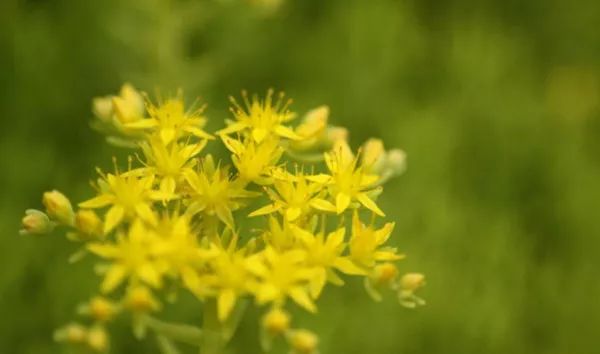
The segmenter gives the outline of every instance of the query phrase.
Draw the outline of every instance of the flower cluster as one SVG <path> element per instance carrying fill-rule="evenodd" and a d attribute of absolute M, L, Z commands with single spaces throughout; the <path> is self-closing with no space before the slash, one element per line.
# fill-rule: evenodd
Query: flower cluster
<path fill-rule="evenodd" d="M 381 290 L 393 289 L 403 305 L 411 307 L 425 303 L 414 293 L 425 281 L 418 272 L 400 276 L 395 263 L 404 256 L 387 244 L 395 223 L 379 223 L 385 213 L 376 202 L 384 182 L 404 171 L 405 156 L 401 150 L 385 150 L 380 140 L 370 139 L 355 154 L 349 146 L 346 129 L 329 125 L 329 109 L 325 105 L 309 111 L 295 127 L 291 126 L 297 115 L 289 109 L 291 101 L 270 90 L 263 99 L 243 93 L 241 102 L 232 98 L 232 118 L 223 129 L 211 134 L 204 130 L 206 120 L 202 109 L 185 109 L 181 95 L 154 103 L 129 85 L 124 85 L 119 95 L 94 99 L 95 126 L 107 133 L 110 143 L 137 147 L 136 159 L 130 157 L 126 169 L 120 169 L 116 160 L 113 172 L 98 171 L 95 195 L 73 207 L 69 199 L 57 191 L 46 192 L 42 199 L 47 212 L 28 210 L 23 220 L 23 234 L 46 234 L 58 226 L 68 227 L 67 237 L 83 246 L 74 259 L 90 253 L 100 259 L 97 269 L 102 278 L 98 294 L 80 307 L 79 312 L 90 319 L 90 327 L 74 323 L 57 330 L 56 338 L 101 352 L 108 350 L 109 340 L 106 328 L 119 314 L 130 313 L 135 333 L 141 337 L 152 331 L 164 353 L 170 353 L 176 342 L 198 345 L 203 353 L 218 353 L 232 335 L 246 304 L 252 302 L 266 311 L 261 321 L 261 342 L 266 351 L 278 340 L 286 341 L 294 354 L 317 353 L 317 336 L 308 330 L 293 327 L 288 308 L 292 303 L 312 313 L 317 311 L 316 301 L 328 284 L 342 286 L 346 277 L 362 277 L 368 293 L 376 300 L 382 299 Z M 201 303 L 205 321 L 202 329 L 186 324 L 165 323 L 157 318 L 166 301 L 180 290 L 190 291 Z M 221 141 L 230 155 L 231 164 L 202 153 L 208 143 Z M 242 219 L 259 226 L 250 230 Z"/>

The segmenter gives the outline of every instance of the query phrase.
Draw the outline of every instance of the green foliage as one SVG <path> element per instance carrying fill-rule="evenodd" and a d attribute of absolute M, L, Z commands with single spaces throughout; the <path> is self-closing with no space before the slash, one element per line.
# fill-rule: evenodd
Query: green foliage
<path fill-rule="evenodd" d="M 299 319 L 320 333 L 322 353 L 591 353 L 599 350 L 594 335 L 600 326 L 598 259 L 600 225 L 596 220 L 600 198 L 600 31 L 600 6 L 597 2 L 531 1 L 312 1 L 289 0 L 271 14 L 244 1 L 30 0 L 0 4 L 0 149 L 2 197 L 0 201 L 0 314 L 0 353 L 56 353 L 62 349 L 52 341 L 52 329 L 70 320 L 77 302 L 94 294 L 97 280 L 90 267 L 70 267 L 64 260 L 75 250 L 58 234 L 35 240 L 18 236 L 22 209 L 40 204 L 39 194 L 52 188 L 70 191 L 75 200 L 83 200 L 97 160 L 110 167 L 110 155 L 100 135 L 89 129 L 91 97 L 115 92 L 125 80 L 152 93 L 157 86 L 172 94 L 181 86 L 190 99 L 197 96 L 210 103 L 207 114 L 218 125 L 228 114 L 226 97 L 244 88 L 254 93 L 271 87 L 288 90 L 300 112 L 326 102 L 331 108 L 333 120 L 349 128 L 354 147 L 372 135 L 408 152 L 408 170 L 404 176 L 390 183 L 380 203 L 397 225 L 393 240 L 411 255 L 401 271 L 416 269 L 428 275 L 428 284 L 422 293 L 429 305 L 413 312 L 398 306 L 393 297 L 374 305 L 358 283 L 352 292 L 330 291 L 319 303 L 321 317 L 297 314 Z M 256 343 L 256 313 L 243 321 L 233 352 L 245 352 Z M 114 353 L 147 352 L 155 343 L 137 344 L 125 328 L 113 344 Z M 178 308 L 172 315 L 199 321 L 200 314 L 189 308 Z"/>

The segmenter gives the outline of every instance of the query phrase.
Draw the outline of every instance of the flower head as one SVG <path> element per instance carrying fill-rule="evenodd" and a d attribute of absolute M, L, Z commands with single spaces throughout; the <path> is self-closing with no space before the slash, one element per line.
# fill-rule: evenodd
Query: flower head
<path fill-rule="evenodd" d="M 88 245 L 89 251 L 111 262 L 105 270 L 104 279 L 101 286 L 102 293 L 108 293 L 114 290 L 118 286 L 127 278 L 134 282 L 141 282 L 156 288 L 162 286 L 162 277 L 166 270 L 164 263 L 157 259 L 154 246 L 159 239 L 158 235 L 145 227 L 142 221 L 138 219 L 131 226 L 127 234 L 121 233 L 118 234 L 115 242 L 92 243 Z"/>
<path fill-rule="evenodd" d="M 83 202 L 79 204 L 79 207 L 89 209 L 102 208 L 111 206 L 105 216 L 103 231 L 106 234 L 111 231 L 125 219 L 131 220 L 138 217 L 150 224 L 155 225 L 157 220 L 151 206 L 154 202 L 166 200 L 174 198 L 174 195 L 160 192 L 154 189 L 154 175 L 140 177 L 133 173 L 127 173 L 105 174 L 100 171 L 101 177 L 98 181 L 98 196 Z"/>
<path fill-rule="evenodd" d="M 315 276 L 315 270 L 305 264 L 307 254 L 304 250 L 296 249 L 285 251 L 278 251 L 268 245 L 265 250 L 248 258 L 248 268 L 253 274 L 259 278 L 254 287 L 253 291 L 259 304 L 264 304 L 270 302 L 281 305 L 288 297 L 305 309 L 312 312 L 316 312 L 316 307 L 309 295 L 307 284 Z"/>
<path fill-rule="evenodd" d="M 209 154 L 202 162 L 201 169 L 197 171 L 191 170 L 184 172 L 185 178 L 190 187 L 190 192 L 188 212 L 191 214 L 196 214 L 200 212 L 211 216 L 215 215 L 224 223 L 229 227 L 233 229 L 234 223 L 232 211 L 236 210 L 244 205 L 244 200 L 255 196 L 255 194 L 244 189 L 244 184 L 238 180 L 232 178 L 229 173 L 229 168 L 216 165 Z"/>
<path fill-rule="evenodd" d="M 358 213 L 355 212 L 352 220 L 352 234 L 349 242 L 350 256 L 353 261 L 362 266 L 367 267 L 372 267 L 377 261 L 395 261 L 403 258 L 403 255 L 397 254 L 395 248 L 383 246 L 389 238 L 394 228 L 394 223 L 387 223 L 380 229 L 376 229 L 371 226 L 367 226 L 362 223 L 359 218 Z"/>
<path fill-rule="evenodd" d="M 369 195 L 369 192 L 374 190 L 373 185 L 380 178 L 376 175 L 370 174 L 365 171 L 362 166 L 358 165 L 358 158 L 354 157 L 346 142 L 338 141 L 330 153 L 325 153 L 325 161 L 331 175 L 320 175 L 310 177 L 315 181 L 323 183 L 328 186 L 329 192 L 335 203 L 335 210 L 339 214 L 345 211 L 354 200 L 378 215 L 383 216 L 385 215 Z"/>
<path fill-rule="evenodd" d="M 245 91 L 242 92 L 244 106 L 240 105 L 233 97 L 229 97 L 233 105 L 231 110 L 236 120 L 229 123 L 228 127 L 218 132 L 221 135 L 225 135 L 240 132 L 247 132 L 254 142 L 259 144 L 268 137 L 275 136 L 295 140 L 299 140 L 302 138 L 292 130 L 284 125 L 286 123 L 295 118 L 295 114 L 288 109 L 291 100 L 284 101 L 285 94 L 280 93 L 277 100 L 273 101 L 274 90 L 268 90 L 265 100 L 260 100 L 257 95 L 249 99 Z"/>
<path fill-rule="evenodd" d="M 202 139 L 212 139 L 212 136 L 203 130 L 206 120 L 202 115 L 204 107 L 193 111 L 186 111 L 184 107 L 184 103 L 181 97 L 167 99 L 165 102 L 160 103 L 156 105 L 148 101 L 147 108 L 149 118 L 126 124 L 127 129 L 146 131 L 156 136 L 166 145 L 183 137 L 194 137 Z"/>

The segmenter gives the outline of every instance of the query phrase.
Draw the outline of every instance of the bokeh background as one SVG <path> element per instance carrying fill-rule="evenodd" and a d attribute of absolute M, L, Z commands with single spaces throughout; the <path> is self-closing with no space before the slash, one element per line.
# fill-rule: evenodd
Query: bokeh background
<path fill-rule="evenodd" d="M 354 147 L 370 136 L 383 138 L 388 147 L 403 147 L 409 156 L 407 174 L 389 183 L 381 203 L 397 226 L 393 242 L 410 255 L 402 269 L 426 272 L 429 282 L 422 293 L 429 305 L 417 310 L 402 309 L 391 296 L 380 304 L 372 303 L 359 284 L 329 291 L 320 302 L 320 316 L 298 315 L 297 323 L 320 332 L 323 354 L 402 353 L 514 353 L 600 353 L 598 338 L 600 327 L 600 48 L 600 2 L 548 0 L 407 0 L 373 1 L 343 0 L 231 1 L 119 0 L 90 1 L 72 0 L 0 1 L 0 240 L 0 353 L 61 353 L 63 349 L 52 341 L 52 329 L 73 319 L 77 303 L 93 294 L 98 280 L 89 262 L 70 267 L 65 260 L 77 248 L 58 233 L 42 238 L 21 237 L 17 234 L 23 209 L 41 206 L 40 193 L 53 187 L 65 191 L 77 201 L 89 196 L 88 181 L 94 177 L 94 165 L 110 168 L 113 149 L 104 144 L 103 137 L 89 129 L 92 97 L 116 92 L 125 80 L 152 93 L 156 86 L 167 93 L 183 87 L 188 98 L 202 97 L 215 128 L 227 117 L 227 96 L 245 89 L 262 92 L 269 87 L 283 89 L 296 100 L 293 107 L 300 113 L 320 104 L 330 104 L 333 123 L 349 127 Z M 250 312 L 235 343 L 229 348 L 231 353 L 259 353 L 255 312 Z M 113 353 L 156 353 L 153 343 L 136 344 L 124 323 L 113 340 Z M 198 322 L 200 314 L 191 306 L 171 310 L 172 317 Z"/>

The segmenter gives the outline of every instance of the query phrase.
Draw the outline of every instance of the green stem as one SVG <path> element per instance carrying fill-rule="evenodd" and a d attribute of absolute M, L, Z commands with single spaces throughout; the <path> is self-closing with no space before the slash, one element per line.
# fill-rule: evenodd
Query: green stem
<path fill-rule="evenodd" d="M 194 326 L 183 324 L 168 323 L 146 315 L 143 319 L 145 325 L 156 333 L 167 338 L 180 342 L 197 346 L 201 345 L 204 341 L 204 335 L 202 330 Z"/>
<path fill-rule="evenodd" d="M 200 354 L 222 354 L 225 343 L 221 324 L 218 319 L 217 312 L 217 304 L 215 299 L 211 299 L 206 301 L 203 307 L 204 308 L 203 321 L 203 331 L 204 337 L 200 347 Z"/>

